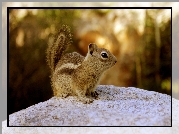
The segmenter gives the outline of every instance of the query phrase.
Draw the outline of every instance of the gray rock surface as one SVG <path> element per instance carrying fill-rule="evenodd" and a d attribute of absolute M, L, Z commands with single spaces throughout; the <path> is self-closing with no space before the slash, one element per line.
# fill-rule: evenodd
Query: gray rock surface
<path fill-rule="evenodd" d="M 126 88 L 122 87 L 117 87 L 110 85 L 107 86 L 101 85 L 96 89 L 99 94 L 99 99 L 90 104 L 84 104 L 78 101 L 76 97 L 70 96 L 64 99 L 54 97 L 44 102 L 42 102 L 10 115 L 9 118 L 9 125 L 12 126 L 171 126 L 171 96 L 170 96 L 152 91 L 147 91 L 142 89 L 131 87 Z"/>

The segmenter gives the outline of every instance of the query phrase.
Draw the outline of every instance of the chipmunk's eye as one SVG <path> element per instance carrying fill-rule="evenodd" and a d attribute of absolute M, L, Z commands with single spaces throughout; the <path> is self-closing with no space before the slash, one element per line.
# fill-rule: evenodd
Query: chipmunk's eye
<path fill-rule="evenodd" d="M 102 52 L 101 53 L 102 58 L 108 58 L 108 54 L 104 51 Z"/>

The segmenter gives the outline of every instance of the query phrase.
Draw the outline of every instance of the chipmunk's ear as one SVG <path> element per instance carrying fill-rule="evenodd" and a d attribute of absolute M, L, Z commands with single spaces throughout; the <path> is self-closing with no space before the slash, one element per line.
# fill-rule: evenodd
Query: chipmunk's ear
<path fill-rule="evenodd" d="M 93 43 L 90 43 L 88 47 L 88 52 L 92 55 L 95 50 L 97 49 L 97 45 Z"/>

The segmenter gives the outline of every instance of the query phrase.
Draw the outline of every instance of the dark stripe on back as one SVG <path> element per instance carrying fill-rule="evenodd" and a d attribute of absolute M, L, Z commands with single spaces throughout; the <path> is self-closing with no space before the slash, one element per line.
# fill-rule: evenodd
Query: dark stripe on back
<path fill-rule="evenodd" d="M 66 68 L 64 68 L 60 70 L 59 73 L 62 74 L 71 75 L 73 73 L 74 69 Z"/>

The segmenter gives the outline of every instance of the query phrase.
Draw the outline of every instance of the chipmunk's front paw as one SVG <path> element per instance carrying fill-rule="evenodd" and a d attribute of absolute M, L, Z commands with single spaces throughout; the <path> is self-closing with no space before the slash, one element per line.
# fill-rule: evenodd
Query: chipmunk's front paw
<path fill-rule="evenodd" d="M 95 91 L 93 92 L 91 92 L 91 96 L 95 98 L 96 99 L 97 99 L 99 94 Z"/>

